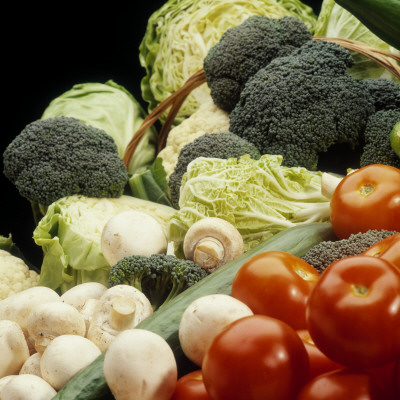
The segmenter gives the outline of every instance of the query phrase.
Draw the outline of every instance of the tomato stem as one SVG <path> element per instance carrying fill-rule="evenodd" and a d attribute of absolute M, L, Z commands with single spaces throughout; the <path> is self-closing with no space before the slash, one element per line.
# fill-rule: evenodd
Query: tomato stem
<path fill-rule="evenodd" d="M 360 297 L 364 297 L 368 295 L 369 293 L 369 289 L 367 286 L 358 284 L 352 284 L 351 287 L 352 290 L 355 295 Z"/>
<path fill-rule="evenodd" d="M 364 196 L 368 196 L 369 195 L 375 190 L 375 186 L 372 184 L 365 184 L 361 186 L 360 190 L 360 194 Z"/>

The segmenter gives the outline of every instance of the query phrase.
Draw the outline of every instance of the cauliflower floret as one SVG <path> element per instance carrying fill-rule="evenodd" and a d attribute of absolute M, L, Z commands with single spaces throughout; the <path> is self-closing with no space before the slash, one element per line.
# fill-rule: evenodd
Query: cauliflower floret
<path fill-rule="evenodd" d="M 31 287 L 39 285 L 39 274 L 28 267 L 23 260 L 15 256 L 5 250 L 0 250 L 0 301 L 15 293 L 20 292 Z"/>
<path fill-rule="evenodd" d="M 167 181 L 174 170 L 181 150 L 186 144 L 207 133 L 229 132 L 229 114 L 215 105 L 210 97 L 208 100 L 203 103 L 197 111 L 178 125 L 170 130 L 167 138 L 165 147 L 159 152 L 158 157 L 162 158 L 165 171 L 167 176 Z"/>

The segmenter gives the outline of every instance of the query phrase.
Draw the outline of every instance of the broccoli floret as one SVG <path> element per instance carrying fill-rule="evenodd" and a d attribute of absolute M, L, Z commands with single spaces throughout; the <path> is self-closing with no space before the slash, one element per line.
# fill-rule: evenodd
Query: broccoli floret
<path fill-rule="evenodd" d="M 347 69 L 354 64 L 349 51 L 334 43 L 315 40 L 311 40 L 287 56 L 275 58 L 269 65 L 261 69 L 248 80 L 241 94 L 240 99 L 230 115 L 230 131 L 255 144 L 262 154 L 279 154 L 283 156 L 283 165 L 290 167 L 301 166 L 311 170 L 317 169 L 319 160 L 333 144 L 345 144 L 354 149 L 359 145 L 360 134 L 364 131 L 367 118 L 374 110 L 370 96 L 364 85 L 347 73 Z"/>
<path fill-rule="evenodd" d="M 355 256 L 360 254 L 376 243 L 399 232 L 396 231 L 379 230 L 370 229 L 369 231 L 362 233 L 361 232 L 350 235 L 347 239 L 343 239 L 335 241 L 323 241 L 313 247 L 301 258 L 310 264 L 321 273 L 334 261 L 350 256 Z"/>
<path fill-rule="evenodd" d="M 364 145 L 362 149 L 360 160 L 360 165 L 361 167 L 372 164 L 381 164 L 390 165 L 397 168 L 400 168 L 400 159 L 391 146 L 390 137 L 391 132 L 396 123 L 400 121 L 400 108 L 398 109 L 392 109 L 382 110 L 375 113 L 368 118 L 366 127 L 364 133 Z"/>
<path fill-rule="evenodd" d="M 182 178 L 190 162 L 199 157 L 227 159 L 230 158 L 237 158 L 248 153 L 254 159 L 260 159 L 260 153 L 256 146 L 245 139 L 243 139 L 236 135 L 228 132 L 220 132 L 211 134 L 207 133 L 186 144 L 182 149 L 179 155 L 177 163 L 174 170 L 170 176 L 168 183 L 170 199 L 172 204 L 175 208 L 179 208 L 179 197 Z"/>
<path fill-rule="evenodd" d="M 192 261 L 178 258 L 172 255 L 160 254 L 154 254 L 150 256 L 133 255 L 123 258 L 110 268 L 108 283 L 109 287 L 121 284 L 127 284 L 132 286 L 143 292 L 148 298 L 152 305 L 154 310 L 169 302 L 170 300 L 208 275 L 208 272 Z"/>
<path fill-rule="evenodd" d="M 238 26 L 228 29 L 221 37 L 218 43 L 211 48 L 204 60 L 204 69 L 208 86 L 209 86 L 214 103 L 224 110 L 230 112 L 239 99 L 240 93 L 246 81 L 261 68 L 265 66 L 275 57 L 287 55 L 311 38 L 311 34 L 306 25 L 298 18 L 286 16 L 277 20 L 263 16 L 256 15 L 248 18 Z"/>
<path fill-rule="evenodd" d="M 384 78 L 378 78 L 376 79 L 370 78 L 362 81 L 362 82 L 366 87 L 370 94 L 372 98 L 374 103 L 375 111 L 385 110 L 392 109 L 400 109 L 400 84 L 395 81 Z"/>
<path fill-rule="evenodd" d="M 118 154 L 117 147 L 112 137 L 102 130 L 85 124 L 75 118 L 65 117 L 57 117 L 48 119 L 34 121 L 26 126 L 7 147 L 3 154 L 4 174 L 16 187 L 21 195 L 30 201 L 34 205 L 38 205 L 44 209 L 56 200 L 69 195 L 80 194 L 90 197 L 118 197 L 123 194 L 124 189 L 128 181 L 128 174 L 125 166 Z"/>

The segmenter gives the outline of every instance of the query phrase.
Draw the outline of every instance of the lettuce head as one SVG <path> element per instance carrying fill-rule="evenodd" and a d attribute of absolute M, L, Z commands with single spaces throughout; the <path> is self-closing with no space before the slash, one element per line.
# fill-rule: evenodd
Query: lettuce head
<path fill-rule="evenodd" d="M 310 171 L 301 167 L 282 167 L 282 155 L 264 155 L 256 161 L 246 154 L 240 158 L 222 159 L 200 157 L 188 165 L 187 172 L 183 175 L 179 203 L 179 209 L 168 224 L 169 238 L 175 242 L 177 254 L 181 251 L 181 245 L 188 228 L 195 222 L 206 217 L 218 217 L 226 220 L 234 225 L 242 235 L 246 251 L 275 234 L 285 229 L 301 224 L 315 222 L 328 222 L 330 215 L 330 200 L 321 194 L 321 181 L 322 173 L 318 171 Z"/>
<path fill-rule="evenodd" d="M 187 79 L 203 67 L 203 61 L 210 48 L 216 44 L 227 29 L 238 25 L 252 15 L 263 15 L 277 19 L 287 15 L 301 18 L 312 32 L 317 18 L 311 7 L 304 4 L 299 0 L 254 0 L 250 1 L 236 0 L 168 0 L 164 5 L 150 16 L 145 33 L 139 48 L 140 52 L 139 57 L 141 65 L 146 69 L 146 74 L 142 80 L 141 85 L 143 99 L 147 102 L 149 112 L 183 85 Z M 179 110 L 175 123 L 178 123 L 193 113 L 210 95 L 207 85 L 203 84 L 191 92 Z"/>
<path fill-rule="evenodd" d="M 175 213 L 175 209 L 167 206 L 125 195 L 118 198 L 89 198 L 78 194 L 60 199 L 49 206 L 47 212 L 34 231 L 33 236 L 35 243 L 42 247 L 44 255 L 41 269 L 39 285 L 46 286 L 64 292 L 75 285 L 86 282 L 93 281 L 107 285 L 109 271 L 111 266 L 107 262 L 101 251 L 101 235 L 106 222 L 115 215 L 126 210 L 137 210 L 147 213 L 156 219 L 167 233 L 167 224 L 171 216 Z"/>

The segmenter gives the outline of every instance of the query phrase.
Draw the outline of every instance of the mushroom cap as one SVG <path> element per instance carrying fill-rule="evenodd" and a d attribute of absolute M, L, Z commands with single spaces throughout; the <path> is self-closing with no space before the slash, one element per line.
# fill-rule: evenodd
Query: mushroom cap
<path fill-rule="evenodd" d="M 105 225 L 102 232 L 101 241 L 101 249 L 104 256 L 108 263 L 112 266 L 116 264 L 122 258 L 132 255 L 140 255 L 149 256 L 153 254 L 166 253 L 168 245 L 167 237 L 161 224 L 152 216 L 144 212 L 133 210 L 129 210 L 120 213 L 110 218 Z"/>
<path fill-rule="evenodd" d="M 228 262 L 236 258 L 244 252 L 244 243 L 241 235 L 237 228 L 227 221 L 217 217 L 207 217 L 197 221 L 191 225 L 186 233 L 183 244 L 183 248 L 186 259 L 192 260 L 203 268 L 212 272 Z"/>
<path fill-rule="evenodd" d="M 147 330 L 135 328 L 126 330 L 120 333 L 110 345 L 105 355 L 103 367 L 103 370 L 106 381 L 116 400 L 132 400 L 136 399 L 147 400 L 169 400 L 173 393 L 176 385 L 177 377 L 177 364 L 172 350 L 167 342 L 162 337 L 157 334 Z"/>
<path fill-rule="evenodd" d="M 86 325 L 83 315 L 74 307 L 66 303 L 58 301 L 59 302 L 49 302 L 38 305 L 30 314 L 27 321 L 27 328 L 29 336 L 33 341 L 36 351 L 42 353 L 47 346 L 55 337 L 66 334 L 85 336 L 86 332 Z"/>
<path fill-rule="evenodd" d="M 8 375 L 17 374 L 26 360 L 28 359 L 30 355 L 28 345 L 24 334 L 20 326 L 16 322 L 8 320 L 0 320 L 0 351 L 1 355 L 0 360 L 0 379 Z"/>
<path fill-rule="evenodd" d="M 193 362 L 197 365 L 201 367 L 205 353 L 215 336 L 228 326 L 232 322 L 240 318 L 253 314 L 252 310 L 245 304 L 239 300 L 228 295 L 222 294 L 211 294 L 199 298 L 193 301 L 184 311 L 182 315 L 179 327 L 179 338 L 181 347 L 185 355 Z"/>
<path fill-rule="evenodd" d="M 37 353 L 32 354 L 24 363 L 21 368 L 19 372 L 19 374 L 27 374 L 36 375 L 40 377 L 41 377 L 40 366 L 41 353 L 35 352 Z"/>
<path fill-rule="evenodd" d="M 61 295 L 62 301 L 75 307 L 80 312 L 88 300 L 93 299 L 99 299 L 107 289 L 106 286 L 98 282 L 84 282 L 86 283 L 79 284 L 69 289 Z"/>
<path fill-rule="evenodd" d="M 39 376 L 31 374 L 23 374 L 12 376 L 3 386 L 0 391 L 0 396 L 2 400 L 21 400 L 25 399 L 34 400 L 49 400 L 54 398 L 57 393 L 55 389 Z"/>
<path fill-rule="evenodd" d="M 102 351 L 106 350 L 115 337 L 122 329 L 116 329 L 112 324 L 111 319 L 113 300 L 123 298 L 133 300 L 135 307 L 134 315 L 130 319 L 129 324 L 126 324 L 125 329 L 133 328 L 153 313 L 153 308 L 148 298 L 139 290 L 129 285 L 120 284 L 109 288 L 98 301 L 91 320 L 87 334 L 87 338 L 93 341 Z"/>
<path fill-rule="evenodd" d="M 43 352 L 40 361 L 40 366 L 41 374 L 44 380 L 57 390 L 61 389 L 70 379 L 85 368 L 95 360 L 101 353 L 100 349 L 92 342 L 88 339 L 77 335 L 62 335 L 53 339 Z"/>

